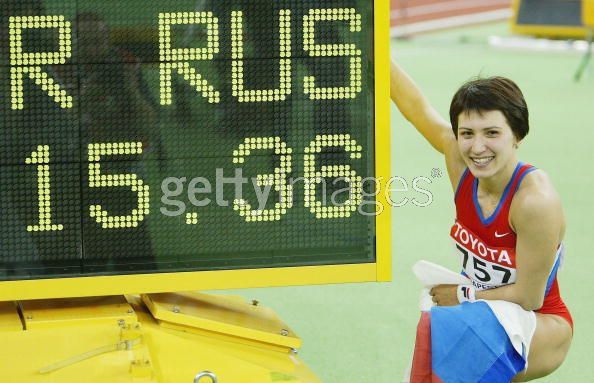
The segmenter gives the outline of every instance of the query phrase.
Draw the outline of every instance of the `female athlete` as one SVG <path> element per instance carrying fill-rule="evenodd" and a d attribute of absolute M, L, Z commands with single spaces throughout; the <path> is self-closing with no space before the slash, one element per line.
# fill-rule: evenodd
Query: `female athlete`
<path fill-rule="evenodd" d="M 516 375 L 513 381 L 527 381 L 548 375 L 561 365 L 567 354 L 573 335 L 572 317 L 560 296 L 556 275 L 563 253 L 562 242 L 565 230 L 565 218 L 559 197 L 546 173 L 518 160 L 517 149 L 529 130 L 527 106 L 521 91 L 513 81 L 502 77 L 494 77 L 470 81 L 462 86 L 453 97 L 450 108 L 450 123 L 443 119 L 430 104 L 409 76 L 396 63 L 391 64 L 391 97 L 401 112 L 437 151 L 444 155 L 451 184 L 455 193 L 456 221 L 450 232 L 463 264 L 463 272 L 473 283 L 467 286 L 439 285 L 431 290 L 432 299 L 438 306 L 450 306 L 477 299 L 510 301 L 536 313 L 536 329 L 530 345 L 527 369 Z"/>

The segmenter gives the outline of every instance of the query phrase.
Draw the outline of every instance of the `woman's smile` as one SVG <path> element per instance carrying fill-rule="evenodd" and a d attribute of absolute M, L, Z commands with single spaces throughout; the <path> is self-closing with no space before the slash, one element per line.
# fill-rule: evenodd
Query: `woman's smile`
<path fill-rule="evenodd" d="M 470 157 L 470 158 L 475 165 L 477 167 L 482 168 L 486 168 L 491 162 L 495 157 L 494 156 L 491 156 L 487 157 Z"/>

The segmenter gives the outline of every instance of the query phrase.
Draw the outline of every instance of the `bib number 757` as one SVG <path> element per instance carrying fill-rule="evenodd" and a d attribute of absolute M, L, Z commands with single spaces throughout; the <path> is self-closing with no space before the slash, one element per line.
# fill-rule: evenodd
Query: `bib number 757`
<path fill-rule="evenodd" d="M 511 283 L 515 280 L 515 269 L 505 267 L 495 263 L 482 259 L 468 250 L 456 243 L 456 247 L 462 257 L 464 271 L 472 280 L 483 284 L 482 288 L 494 287 Z"/>

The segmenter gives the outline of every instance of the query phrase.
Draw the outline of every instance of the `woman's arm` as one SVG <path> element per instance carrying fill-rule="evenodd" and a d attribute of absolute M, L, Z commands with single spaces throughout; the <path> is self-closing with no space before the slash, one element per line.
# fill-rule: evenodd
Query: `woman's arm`
<path fill-rule="evenodd" d="M 454 190 L 456 190 L 460 178 L 466 167 L 459 153 L 455 136 L 449 122 L 442 118 L 436 110 L 431 105 L 411 78 L 395 63 L 391 61 L 391 98 L 405 118 L 415 127 L 436 150 L 445 155 L 446 164 L 450 181 Z"/>
<path fill-rule="evenodd" d="M 446 140 L 450 142 L 455 139 L 453 132 L 449 123 L 443 118 L 438 113 L 431 105 L 411 78 L 395 63 L 391 61 L 391 83 L 390 87 L 392 100 L 407 120 L 412 123 L 415 127 L 433 147 L 441 153 L 445 153 Z"/>
<path fill-rule="evenodd" d="M 482 291 L 476 294 L 477 299 L 500 299 L 517 303 L 527 310 L 536 310 L 540 308 L 543 302 L 548 278 L 555 261 L 555 257 L 559 243 L 564 221 L 560 199 L 550 184 L 550 182 L 533 182 L 525 189 L 518 192 L 514 198 L 510 215 L 510 222 L 517 235 L 516 252 L 516 282 L 512 285 L 505 286 L 497 289 Z M 534 174 L 533 179 L 547 177 L 541 174 Z"/>

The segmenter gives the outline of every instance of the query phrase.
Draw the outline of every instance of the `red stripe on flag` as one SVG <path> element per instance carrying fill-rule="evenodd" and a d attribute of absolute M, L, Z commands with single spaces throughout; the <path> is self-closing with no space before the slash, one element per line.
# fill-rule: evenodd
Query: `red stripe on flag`
<path fill-rule="evenodd" d="M 430 312 L 422 312 L 417 328 L 416 338 L 410 377 L 410 383 L 444 383 L 441 379 L 433 374 L 432 369 L 431 342 L 431 331 Z"/>
<path fill-rule="evenodd" d="M 410 383 L 432 383 L 431 350 L 431 339 L 430 316 L 430 312 L 422 312 L 419 322 L 417 326 L 417 330 L 414 350 L 411 370 Z"/>

